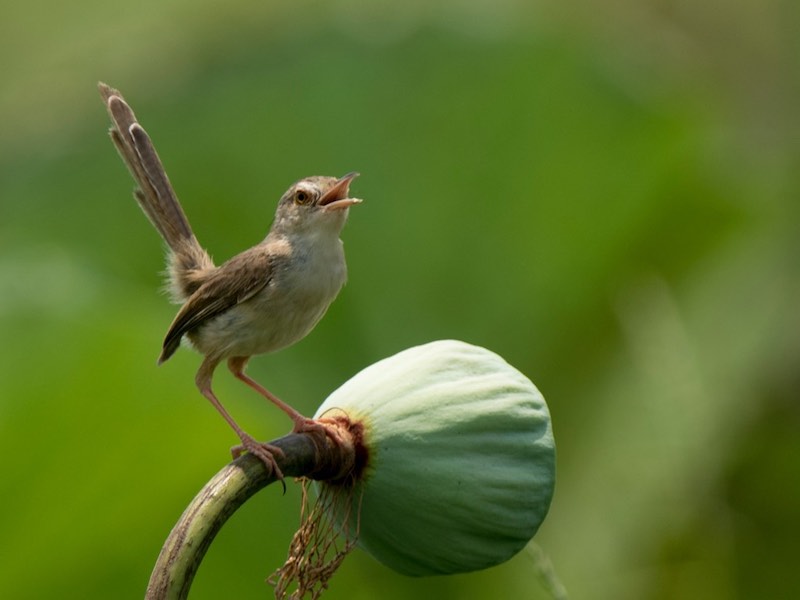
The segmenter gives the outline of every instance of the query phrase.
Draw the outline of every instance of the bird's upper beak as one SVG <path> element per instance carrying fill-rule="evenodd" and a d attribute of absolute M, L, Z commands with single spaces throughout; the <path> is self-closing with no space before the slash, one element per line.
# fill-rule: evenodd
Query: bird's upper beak
<path fill-rule="evenodd" d="M 318 201 L 318 205 L 322 206 L 327 210 L 334 210 L 345 209 L 355 204 L 362 202 L 361 199 L 348 197 L 350 183 L 360 174 L 356 172 L 351 172 L 336 181 L 336 183 L 327 191 L 323 195 Z"/>

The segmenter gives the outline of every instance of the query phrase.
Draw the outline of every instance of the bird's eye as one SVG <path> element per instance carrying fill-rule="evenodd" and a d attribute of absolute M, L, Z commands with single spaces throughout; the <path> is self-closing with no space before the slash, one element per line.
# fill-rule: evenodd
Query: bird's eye
<path fill-rule="evenodd" d="M 297 190 L 295 193 L 294 199 L 297 204 L 303 205 L 308 203 L 311 199 L 311 195 L 307 191 L 301 190 Z"/>

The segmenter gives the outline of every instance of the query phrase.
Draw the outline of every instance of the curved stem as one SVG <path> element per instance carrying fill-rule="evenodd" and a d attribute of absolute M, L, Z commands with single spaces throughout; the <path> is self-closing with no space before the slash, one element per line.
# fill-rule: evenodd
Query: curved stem
<path fill-rule="evenodd" d="M 217 533 L 230 516 L 259 490 L 276 481 L 275 477 L 267 474 L 263 462 L 253 455 L 245 454 L 224 467 L 209 481 L 188 506 L 168 537 L 156 562 L 145 596 L 145 600 L 182 600 L 187 598 L 192 581 L 206 552 Z M 331 464 L 341 459 L 341 447 L 333 448 L 334 442 L 326 435 L 316 435 L 311 433 L 294 433 L 269 443 L 283 450 L 284 456 L 276 458 L 281 471 L 288 477 L 309 476 L 331 468 Z"/>

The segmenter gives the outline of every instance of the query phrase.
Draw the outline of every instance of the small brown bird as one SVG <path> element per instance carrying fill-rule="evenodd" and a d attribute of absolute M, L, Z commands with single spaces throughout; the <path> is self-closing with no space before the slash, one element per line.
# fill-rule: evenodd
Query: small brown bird
<path fill-rule="evenodd" d="M 232 450 L 235 457 L 245 450 L 259 457 L 272 472 L 283 478 L 273 455 L 281 452 L 278 448 L 255 440 L 241 429 L 212 391 L 212 378 L 215 369 L 223 360 L 234 375 L 283 410 L 294 422 L 294 431 L 309 431 L 320 427 L 278 398 L 244 373 L 250 356 L 277 351 L 295 343 L 307 335 L 319 321 L 346 281 L 346 266 L 340 234 L 348 215 L 348 208 L 362 200 L 349 197 L 349 185 L 358 173 L 351 173 L 340 178 L 316 176 L 300 180 L 291 186 L 280 199 L 271 229 L 263 241 L 216 267 L 209 254 L 199 245 L 149 137 L 120 93 L 100 82 L 99 89 L 113 123 L 109 134 L 137 184 L 134 195 L 140 206 L 167 244 L 168 284 L 173 299 L 182 305 L 166 334 L 158 363 L 164 362 L 175 352 L 184 338 L 205 357 L 196 375 L 196 385 L 235 431 L 242 443 Z"/>

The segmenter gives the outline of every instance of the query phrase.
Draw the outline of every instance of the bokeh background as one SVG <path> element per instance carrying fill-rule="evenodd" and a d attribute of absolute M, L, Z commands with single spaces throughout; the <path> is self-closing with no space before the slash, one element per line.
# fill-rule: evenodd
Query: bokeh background
<path fill-rule="evenodd" d="M 3 1 L 0 36 L 0 589 L 5 598 L 141 598 L 162 541 L 194 493 L 227 461 L 233 434 L 192 385 L 199 358 L 186 350 L 156 369 L 160 341 L 175 311 L 158 292 L 163 248 L 130 196 L 132 183 L 106 136 L 107 118 L 94 86 L 101 79 L 122 90 L 153 137 L 200 240 L 220 260 L 259 241 L 267 231 L 278 197 L 291 182 L 306 175 L 362 172 L 352 189 L 366 201 L 353 210 L 344 235 L 351 280 L 316 331 L 294 348 L 252 361 L 251 373 L 307 413 L 359 368 L 411 345 L 449 336 L 487 346 L 534 379 L 550 403 L 559 454 L 558 482 L 551 512 L 536 538 L 573 599 L 800 598 L 800 314 L 799 215 L 800 169 L 800 5 L 795 0 L 693 1 L 413 0 L 403 2 L 142 0 L 138 3 Z M 265 577 L 281 564 L 298 519 L 299 494 L 294 484 L 284 497 L 277 488 L 261 492 L 225 526 L 198 574 L 191 598 L 269 598 Z M 526 551 L 494 570 L 448 578 L 405 579 L 356 550 L 334 578 L 326 598 L 546 598 L 536 552 Z M 216 384 L 219 395 L 247 430 L 267 440 L 287 432 L 287 420 L 221 370 Z"/>

